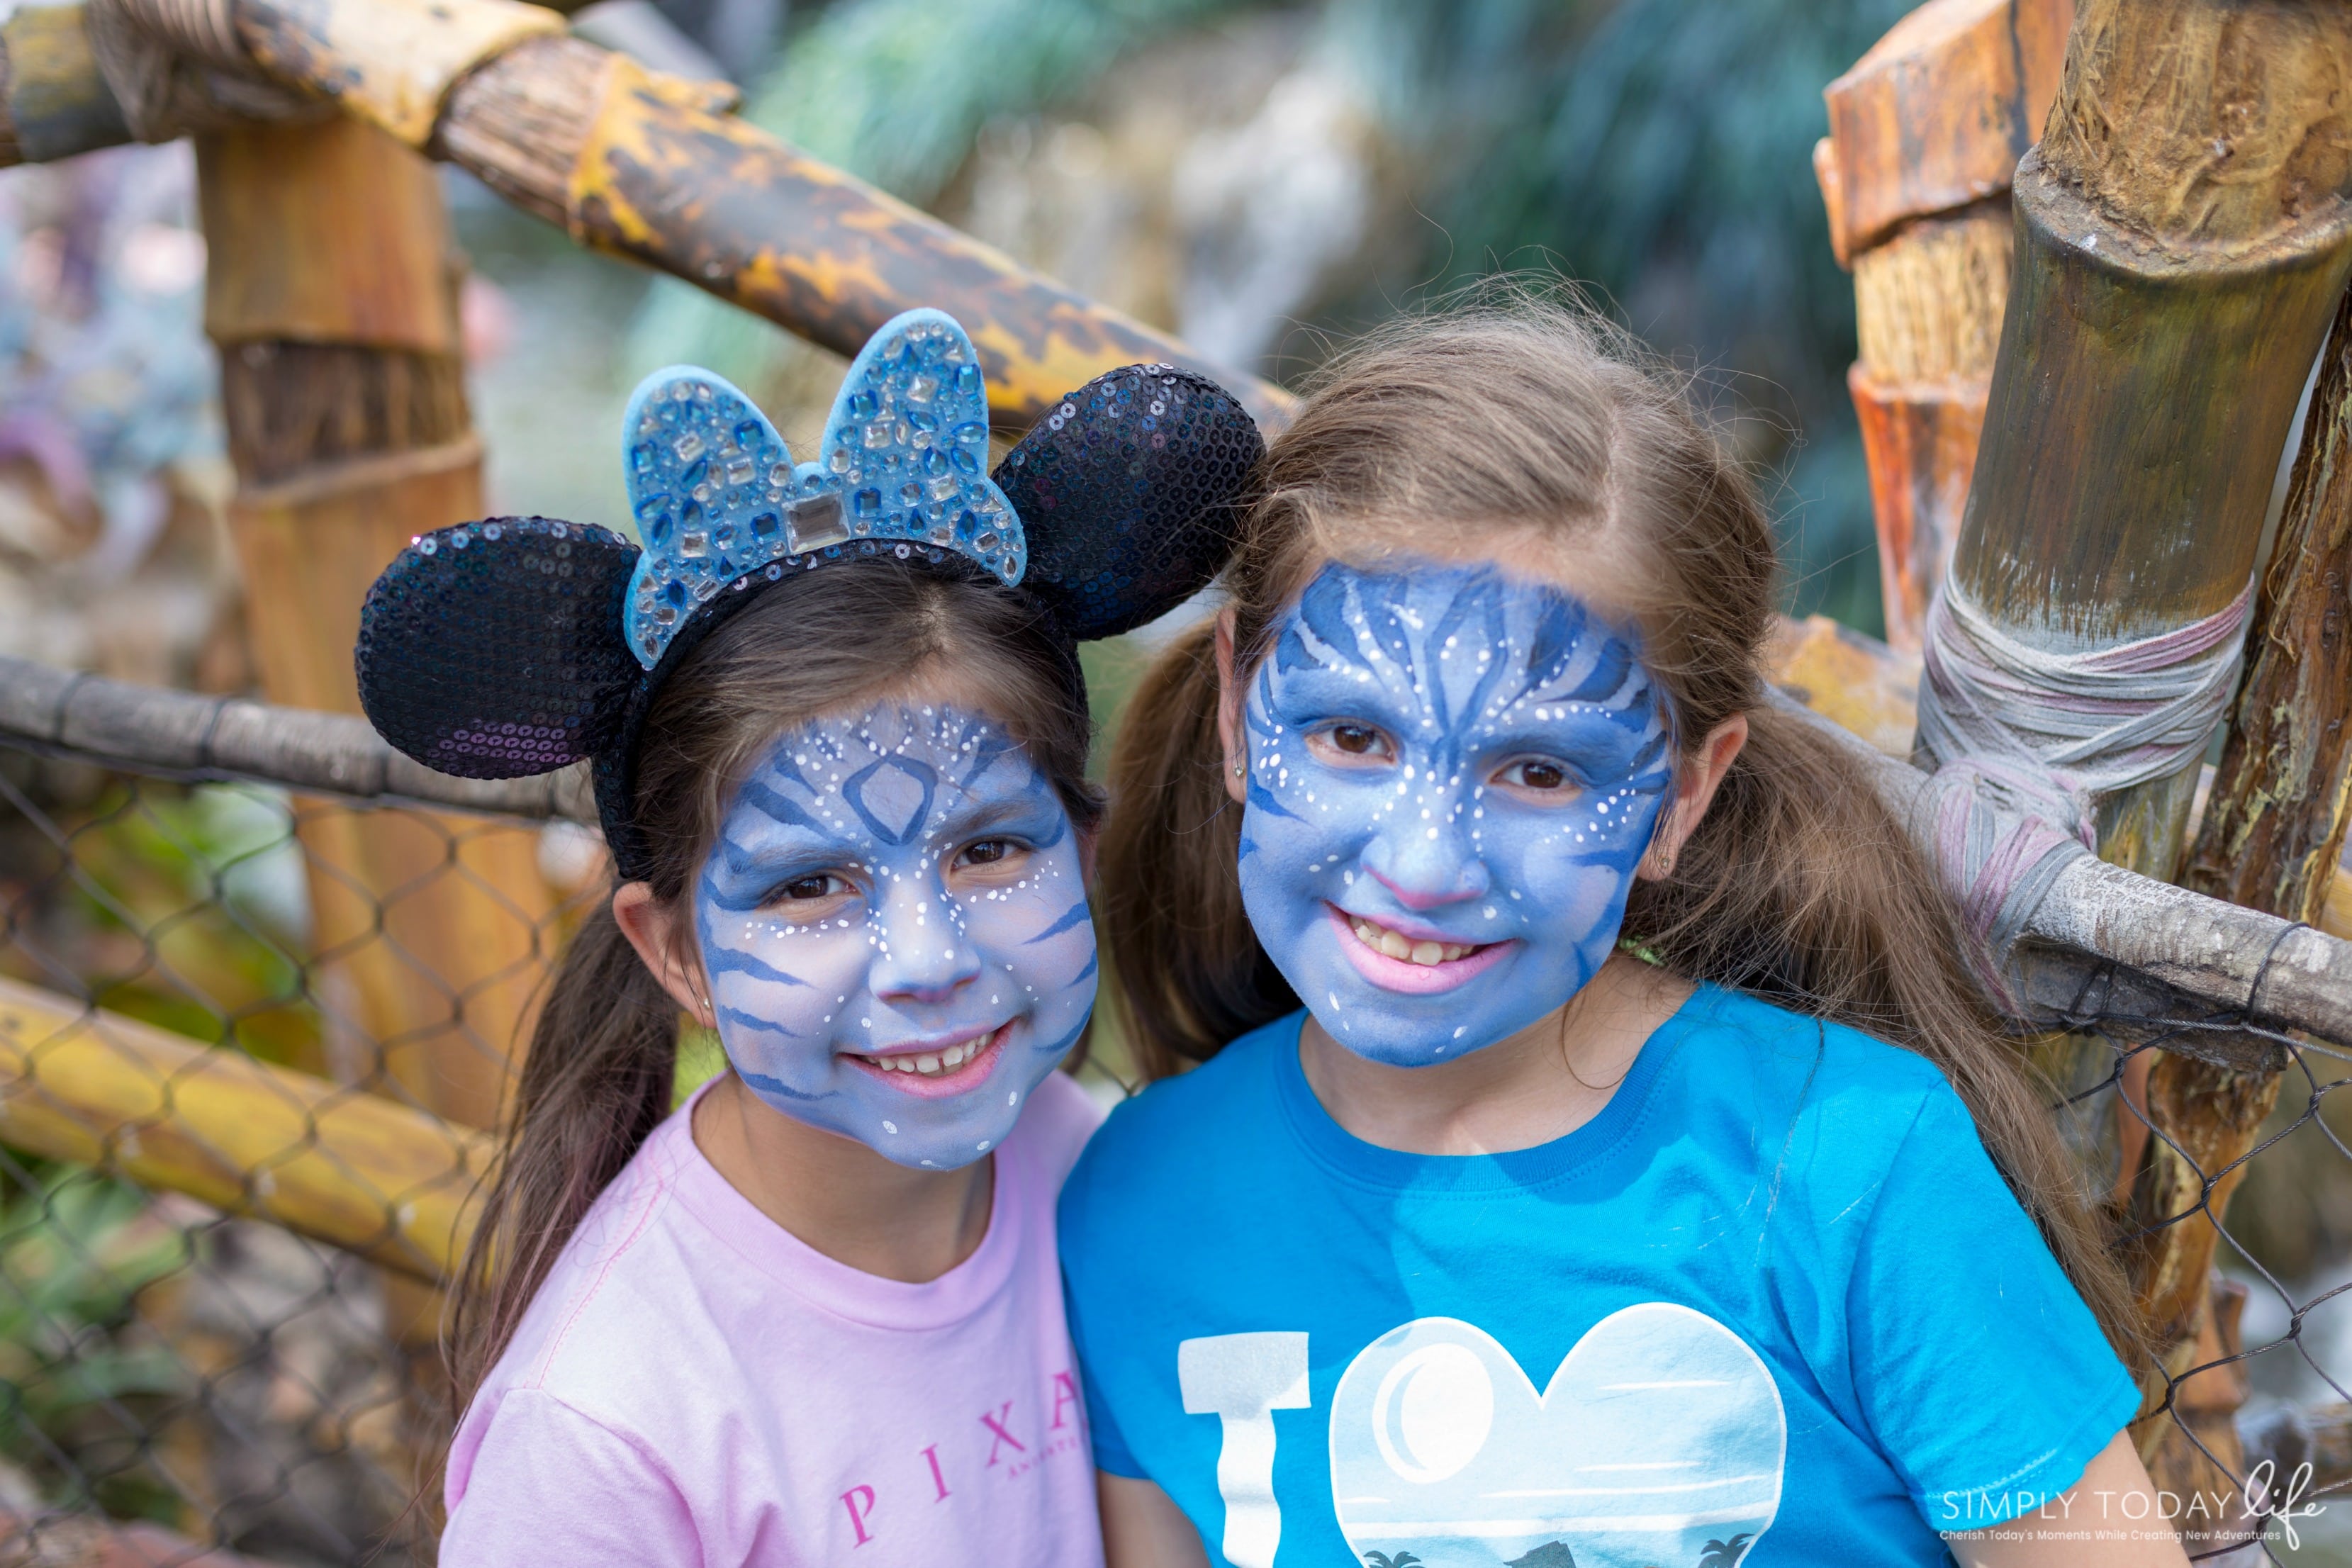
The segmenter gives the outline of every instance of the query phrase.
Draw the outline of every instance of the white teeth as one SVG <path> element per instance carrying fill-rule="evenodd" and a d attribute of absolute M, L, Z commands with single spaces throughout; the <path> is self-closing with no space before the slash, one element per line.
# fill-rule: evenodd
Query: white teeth
<path fill-rule="evenodd" d="M 955 1070 L 979 1055 L 986 1042 L 982 1039 L 964 1043 L 940 1053 L 905 1054 L 880 1057 L 866 1056 L 860 1058 L 881 1070 L 910 1073 L 935 1077 Z"/>
<path fill-rule="evenodd" d="M 1358 918 L 1351 918 L 1351 927 L 1356 936 L 1368 946 L 1391 957 L 1425 966 L 1458 960 L 1475 950 L 1475 944 L 1451 944 L 1424 940 L 1412 941 L 1393 931 Z"/>

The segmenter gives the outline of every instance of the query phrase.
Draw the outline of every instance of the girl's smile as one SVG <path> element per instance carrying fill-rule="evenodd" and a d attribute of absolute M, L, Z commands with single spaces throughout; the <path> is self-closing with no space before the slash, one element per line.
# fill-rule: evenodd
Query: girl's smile
<path fill-rule="evenodd" d="M 910 1042 L 898 1047 L 868 1054 L 851 1053 L 850 1060 L 900 1091 L 920 1098 L 942 1098 L 964 1093 L 986 1082 L 1003 1058 L 1004 1044 L 1015 1026 L 1011 1021 L 992 1030 L 968 1031 L 946 1039 Z"/>
<path fill-rule="evenodd" d="M 1411 994 L 1434 994 L 1464 985 L 1506 956 L 1507 942 L 1463 943 L 1428 927 L 1415 931 L 1392 917 L 1385 922 L 1328 906 L 1333 919 L 1348 934 L 1341 947 L 1367 981 L 1383 989 Z"/>

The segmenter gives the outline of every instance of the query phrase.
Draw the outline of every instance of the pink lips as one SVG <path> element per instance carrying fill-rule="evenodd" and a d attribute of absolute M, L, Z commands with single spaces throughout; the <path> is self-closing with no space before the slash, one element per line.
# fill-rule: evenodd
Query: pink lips
<path fill-rule="evenodd" d="M 1435 994 L 1456 989 L 1501 961 L 1514 943 L 1507 942 L 1486 945 L 1461 958 L 1431 965 L 1423 965 L 1392 957 L 1367 945 L 1353 931 L 1349 917 L 1333 905 L 1325 906 L 1344 952 L 1367 981 L 1385 990 L 1409 994 Z"/>
<path fill-rule="evenodd" d="M 852 1066 L 913 1097 L 929 1099 L 950 1098 L 980 1088 L 992 1074 L 1002 1057 L 1013 1023 L 1009 1021 L 989 1035 L 985 1047 L 975 1056 L 950 1073 L 927 1077 L 920 1074 L 883 1069 L 851 1057 Z M 925 1045 L 922 1049 L 932 1053 L 963 1042 L 961 1038 L 951 1038 Z M 903 1056 L 916 1053 L 904 1050 L 879 1054 Z"/>

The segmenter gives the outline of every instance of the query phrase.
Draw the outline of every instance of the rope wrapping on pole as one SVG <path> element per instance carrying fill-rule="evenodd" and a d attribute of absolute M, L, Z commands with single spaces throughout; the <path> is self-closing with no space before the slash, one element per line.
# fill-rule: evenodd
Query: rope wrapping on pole
<path fill-rule="evenodd" d="M 1948 574 L 1927 616 L 1915 760 L 1934 770 L 1921 796 L 1921 833 L 1961 909 L 1965 958 L 1999 1006 L 2014 1016 L 2023 1013 L 2021 986 L 2005 956 L 2067 865 L 2097 850 L 2093 817 L 2099 796 L 2178 773 L 2201 757 L 2235 690 L 2243 663 L 2243 633 L 2254 600 L 2252 582 L 2221 611 L 2158 635 L 2080 652 L 2055 654 L 2008 635 Z"/>

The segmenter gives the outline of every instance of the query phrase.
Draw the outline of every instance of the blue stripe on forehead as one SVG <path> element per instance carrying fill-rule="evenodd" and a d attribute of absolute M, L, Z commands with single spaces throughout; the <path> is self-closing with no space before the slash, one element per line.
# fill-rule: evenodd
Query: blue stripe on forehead
<path fill-rule="evenodd" d="M 1019 747 L 1008 732 L 989 726 L 976 737 L 969 738 L 964 743 L 970 745 L 972 755 L 971 765 L 964 771 L 958 782 L 959 788 L 968 791 L 1000 760 L 1019 752 Z"/>
<path fill-rule="evenodd" d="M 1339 568 L 1328 566 L 1304 591 L 1297 609 L 1297 618 L 1336 655 L 1360 664 L 1367 662 L 1354 626 L 1349 622 L 1346 610 L 1347 579 L 1339 575 Z M 1321 664 L 1325 661 L 1309 657 L 1303 661 Z"/>
<path fill-rule="evenodd" d="M 740 787 L 737 798 L 738 806 L 748 805 L 780 824 L 803 827 L 818 834 L 828 833 L 827 827 L 755 774 Z M 765 771 L 772 775 L 787 771 L 772 763 Z M 805 788 L 811 788 L 794 769 L 791 775 Z"/>
<path fill-rule="evenodd" d="M 1455 595 L 1429 637 L 1430 693 L 1440 729 L 1452 729 L 1454 720 L 1444 682 L 1439 677 L 1449 651 L 1462 652 L 1479 667 L 1477 679 L 1458 710 L 1464 715 L 1482 713 L 1494 689 L 1504 674 L 1503 661 L 1490 658 L 1480 661 L 1476 657 L 1476 644 L 1491 648 L 1503 641 L 1505 616 L 1500 584 L 1482 584 L 1483 590 Z M 1449 650 L 1449 642 L 1457 644 L 1465 629 L 1473 632 L 1473 648 Z"/>

